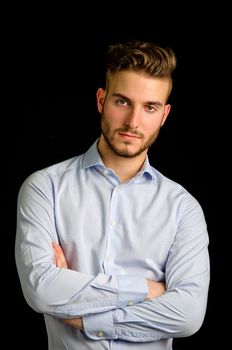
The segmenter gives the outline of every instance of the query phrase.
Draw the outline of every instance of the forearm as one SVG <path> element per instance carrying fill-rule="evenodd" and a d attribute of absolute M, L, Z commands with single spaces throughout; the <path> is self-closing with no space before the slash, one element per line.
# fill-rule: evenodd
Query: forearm
<path fill-rule="evenodd" d="M 58 268 L 54 265 L 41 259 L 39 265 L 34 261 L 25 264 L 25 260 L 17 257 L 17 265 L 21 283 L 25 298 L 32 308 L 39 312 L 52 314 L 59 317 L 76 317 L 96 313 L 123 307 L 131 302 L 136 303 L 145 299 L 148 292 L 146 279 L 139 276 L 110 276 L 102 274 L 95 275 L 89 275 L 63 268 Z M 33 268 L 29 267 L 34 264 Z"/>
<path fill-rule="evenodd" d="M 161 295 L 165 292 L 165 284 L 162 282 L 158 282 L 147 279 L 148 290 L 148 294 L 147 295 L 146 300 L 150 300 L 157 297 Z M 84 330 L 83 321 L 82 317 L 77 317 L 79 318 L 74 317 L 74 318 L 65 319 L 65 323 L 71 326 L 80 330 Z M 67 266 L 65 258 L 61 249 L 58 246 L 58 250 L 61 251 L 61 260 L 60 258 L 56 259 L 56 263 L 59 264 L 63 266 Z M 133 305 L 133 301 L 130 301 L 130 304 Z"/>
<path fill-rule="evenodd" d="M 87 336 L 93 340 L 106 339 L 119 339 L 132 342 L 144 342 L 155 341 L 172 337 L 183 337 L 188 336 L 196 332 L 200 327 L 204 318 L 206 307 L 208 285 L 207 287 L 208 276 L 201 276 L 206 279 L 205 287 L 200 296 L 196 293 L 191 294 L 189 289 L 178 288 L 167 292 L 160 297 L 120 309 L 91 316 L 83 317 L 84 330 Z"/>

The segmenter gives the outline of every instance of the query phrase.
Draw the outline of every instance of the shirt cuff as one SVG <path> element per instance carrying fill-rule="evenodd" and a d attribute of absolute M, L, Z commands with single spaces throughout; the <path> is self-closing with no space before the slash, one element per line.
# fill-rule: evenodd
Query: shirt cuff
<path fill-rule="evenodd" d="M 117 307 L 123 307 L 132 305 L 145 300 L 148 294 L 148 286 L 146 278 L 140 276 L 136 276 L 120 275 L 118 277 L 117 275 L 118 281 L 118 298 Z"/>
<path fill-rule="evenodd" d="M 116 339 L 116 333 L 114 328 L 113 317 L 113 313 L 114 312 L 110 311 L 109 312 L 105 312 L 88 316 L 86 316 L 82 317 L 83 324 L 84 328 L 84 331 L 87 337 L 93 340 L 114 339 Z"/>

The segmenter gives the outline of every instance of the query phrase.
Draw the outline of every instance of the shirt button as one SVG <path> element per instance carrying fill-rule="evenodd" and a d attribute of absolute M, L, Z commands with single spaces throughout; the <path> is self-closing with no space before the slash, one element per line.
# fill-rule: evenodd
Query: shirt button
<path fill-rule="evenodd" d="M 111 256 L 106 256 L 106 261 L 111 261 Z"/>
<path fill-rule="evenodd" d="M 98 337 L 103 337 L 104 335 L 104 333 L 101 329 L 97 334 Z"/>
<path fill-rule="evenodd" d="M 108 175 L 109 173 L 109 171 L 105 169 L 104 172 L 105 175 Z"/>
<path fill-rule="evenodd" d="M 111 224 L 112 226 L 116 226 L 116 221 L 112 221 Z"/>
<path fill-rule="evenodd" d="M 129 306 L 133 305 L 133 301 L 131 300 L 129 301 L 128 302 L 128 306 Z"/>

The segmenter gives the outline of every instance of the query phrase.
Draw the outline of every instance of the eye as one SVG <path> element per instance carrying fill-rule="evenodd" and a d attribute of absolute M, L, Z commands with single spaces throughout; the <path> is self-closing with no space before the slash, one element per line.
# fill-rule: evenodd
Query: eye
<path fill-rule="evenodd" d="M 157 108 L 153 105 L 147 105 L 146 107 L 146 111 L 151 112 L 153 112 L 157 110 Z"/>
<path fill-rule="evenodd" d="M 126 99 L 122 98 L 119 98 L 116 100 L 117 104 L 122 105 L 122 106 L 129 105 L 129 103 Z"/>

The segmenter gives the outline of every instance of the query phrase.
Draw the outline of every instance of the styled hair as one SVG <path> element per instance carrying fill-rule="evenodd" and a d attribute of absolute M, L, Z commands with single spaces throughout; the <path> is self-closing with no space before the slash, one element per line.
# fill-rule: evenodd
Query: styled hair
<path fill-rule="evenodd" d="M 161 47 L 151 42 L 144 42 L 136 40 L 128 42 L 110 45 L 107 52 L 107 59 L 106 66 L 107 70 L 106 79 L 106 84 L 108 87 L 109 80 L 109 76 L 118 72 L 127 70 L 144 73 L 145 74 L 152 77 L 162 78 L 166 78 L 170 79 L 172 86 L 172 73 L 176 67 L 176 56 L 172 49 L 168 47 Z"/>

